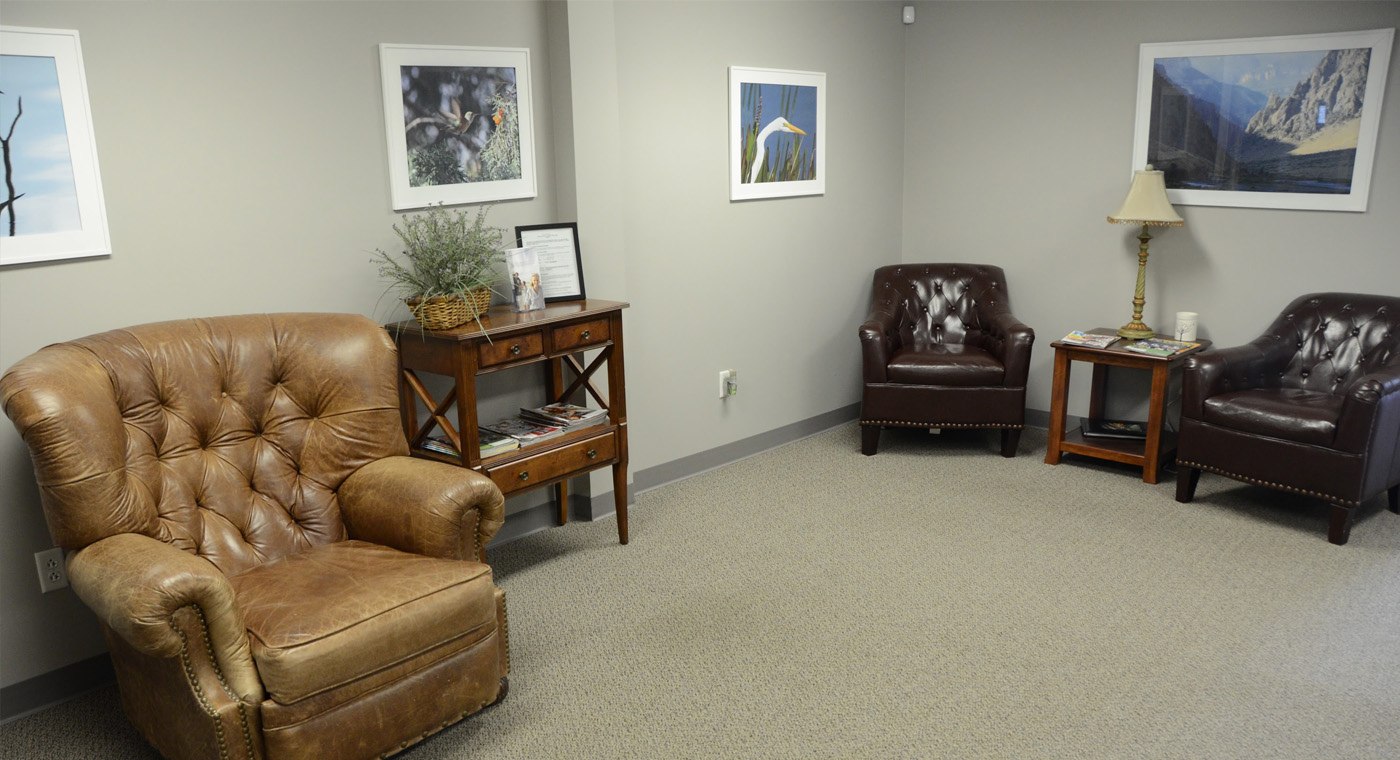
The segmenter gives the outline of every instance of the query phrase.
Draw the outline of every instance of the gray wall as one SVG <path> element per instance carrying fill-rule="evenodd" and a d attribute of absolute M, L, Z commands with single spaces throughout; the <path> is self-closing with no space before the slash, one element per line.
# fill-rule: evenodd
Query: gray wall
<path fill-rule="evenodd" d="M 935 2 L 917 4 L 918 19 L 906 41 L 906 128 L 903 261 L 966 259 L 997 262 L 1006 268 L 1015 313 L 1038 331 L 1027 402 L 1031 409 L 1048 410 L 1052 353 L 1047 344 L 1073 329 L 1119 326 L 1129 321 L 1137 266 L 1137 229 L 1105 222 L 1127 193 L 1132 157 L 1138 50 L 1141 43 L 1337 32 L 1400 26 L 1400 2 L 1112 2 Z M 1395 255 L 1394 224 L 1400 207 L 1400 53 L 1393 50 L 1367 213 L 1177 206 L 1187 225 L 1154 234 L 1148 266 L 1146 321 L 1160 332 L 1170 332 L 1176 311 L 1199 311 L 1201 335 L 1226 346 L 1253 339 L 1294 296 L 1322 290 L 1400 293 L 1400 256 Z M 1087 413 L 1087 371 L 1077 371 L 1069 413 Z"/>
<path fill-rule="evenodd" d="M 899 2 L 337 3 L 7 3 L 3 23 L 81 30 L 115 253 L 112 259 L 0 270 L 0 367 L 45 344 L 125 324 L 197 315 L 295 309 L 354 311 L 389 318 L 368 254 L 392 242 L 375 44 L 382 42 L 530 46 L 534 71 L 540 198 L 498 206 L 494 220 L 509 225 L 578 218 L 589 295 L 631 301 L 626 319 L 632 471 L 653 468 L 846 407 L 860 399 L 855 328 L 866 312 L 870 270 L 901 260 L 988 260 L 1007 266 L 1017 312 L 1040 331 L 1030 406 L 1048 408 L 1049 340 L 1072 328 L 1126 322 L 1135 260 L 1130 231 L 1103 223 L 1127 189 L 1138 43 L 1397 26 L 1396 3 L 1224 4 L 1122 3 L 926 3 L 912 28 L 899 24 Z M 1368 214 L 1185 208 L 1188 224 L 1154 240 L 1148 315 L 1158 324 L 1178 309 L 1200 310 L 1206 334 L 1226 341 L 1248 338 L 1289 296 L 1312 288 L 1373 289 L 1400 279 L 1380 229 L 1400 208 L 1400 150 L 1382 137 Z M 727 66 L 820 70 L 828 74 L 828 184 L 822 197 L 730 203 L 727 199 Z M 39 596 L 30 556 L 49 544 L 23 446 L 9 426 L 0 426 L 0 685 L 15 684 L 102 651 L 91 616 L 67 591 Z M 738 368 L 742 393 L 725 403 L 714 397 L 715 372 Z M 1383 128 L 1396 124 L 1400 79 L 1392 70 Z M 1339 265 L 1333 274 L 1304 265 L 1320 251 Z"/>

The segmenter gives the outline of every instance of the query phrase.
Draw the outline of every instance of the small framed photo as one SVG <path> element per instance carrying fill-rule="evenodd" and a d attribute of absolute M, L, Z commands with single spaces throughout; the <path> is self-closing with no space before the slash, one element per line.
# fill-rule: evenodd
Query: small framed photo
<path fill-rule="evenodd" d="M 1168 197 L 1173 204 L 1364 212 L 1367 206 L 1394 28 L 1342 33 L 1168 43 L 1147 43 L 1140 46 L 1136 123 L 1132 167 L 1150 164 L 1164 172 Z"/>
<path fill-rule="evenodd" d="M 562 223 L 516 226 L 517 245 L 533 249 L 538 259 L 545 303 L 552 303 L 557 301 L 580 300 L 586 298 L 577 223 Z"/>
<path fill-rule="evenodd" d="M 536 197 L 529 49 L 380 44 L 380 62 L 392 205 L 395 210 L 417 209 L 440 203 L 452 205 Z"/>
<path fill-rule="evenodd" d="M 506 263 L 510 281 L 512 305 L 516 312 L 528 312 L 545 308 L 544 294 L 538 256 L 532 248 L 525 247 L 506 250 Z"/>
<path fill-rule="evenodd" d="M 729 68 L 729 171 L 731 200 L 741 200 L 825 194 L 825 145 L 826 141 L 825 104 L 826 77 L 824 73 L 740 67 Z"/>
<path fill-rule="evenodd" d="M 0 138 L 3 142 L 5 185 L 0 191 L 0 266 L 112 254 L 78 31 L 16 27 L 0 27 Z"/>

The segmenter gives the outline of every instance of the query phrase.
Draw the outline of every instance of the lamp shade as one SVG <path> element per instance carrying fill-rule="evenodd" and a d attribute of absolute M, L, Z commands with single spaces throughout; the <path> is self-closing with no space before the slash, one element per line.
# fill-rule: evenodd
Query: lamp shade
<path fill-rule="evenodd" d="M 1184 221 L 1175 211 L 1167 197 L 1163 172 L 1156 170 L 1149 164 L 1144 169 L 1135 172 L 1128 194 L 1119 210 L 1106 218 L 1110 223 L 1129 224 L 1140 224 L 1150 226 L 1184 226 Z"/>

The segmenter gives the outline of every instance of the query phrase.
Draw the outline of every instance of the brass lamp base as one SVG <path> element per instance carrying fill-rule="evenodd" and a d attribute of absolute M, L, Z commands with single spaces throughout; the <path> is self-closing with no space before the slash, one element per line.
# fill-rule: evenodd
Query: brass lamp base
<path fill-rule="evenodd" d="M 1122 337 L 1132 339 L 1143 339 L 1155 337 L 1155 332 L 1140 321 L 1133 321 L 1121 327 L 1117 330 L 1117 334 Z"/>

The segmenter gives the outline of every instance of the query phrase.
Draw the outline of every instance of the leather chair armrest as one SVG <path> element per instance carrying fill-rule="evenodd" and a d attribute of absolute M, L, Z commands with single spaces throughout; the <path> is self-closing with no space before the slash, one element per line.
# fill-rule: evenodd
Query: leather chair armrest
<path fill-rule="evenodd" d="M 881 383 L 887 381 L 887 364 L 894 350 L 898 348 L 898 315 L 893 311 L 877 309 L 871 313 L 860 327 L 858 333 L 862 348 L 864 381 L 868 383 Z"/>
<path fill-rule="evenodd" d="M 1371 457 L 1394 457 L 1397 439 L 1400 435 L 1400 363 L 1368 374 L 1354 383 L 1344 400 L 1336 436 L 1336 447 L 1351 452 L 1369 452 Z"/>
<path fill-rule="evenodd" d="M 203 624 L 213 656 L 226 682 L 245 702 L 256 704 L 264 698 L 261 682 L 252 660 L 246 628 L 227 577 L 209 561 L 142 534 L 122 533 L 98 541 L 73 554 L 66 562 L 72 588 L 109 628 L 136 650 L 154 657 L 168 658 L 179 656 L 183 648 L 203 643 L 189 642 L 175 618 L 177 612 L 192 607 L 196 609 Z"/>
<path fill-rule="evenodd" d="M 1034 330 L 1022 322 L 1009 312 L 1004 311 L 994 314 L 987 324 L 987 348 L 1002 362 L 1004 369 L 1004 385 L 1009 388 L 1026 387 L 1031 351 L 1035 336 Z"/>
<path fill-rule="evenodd" d="M 1204 400 L 1220 393 L 1253 388 L 1265 387 L 1264 377 L 1283 368 L 1294 352 L 1293 348 L 1274 336 L 1264 336 L 1244 345 L 1206 351 L 1187 357 L 1183 366 L 1182 415 L 1191 419 L 1202 419 Z"/>
<path fill-rule="evenodd" d="M 414 553 L 443 558 L 485 561 L 485 546 L 501 527 L 504 520 L 504 498 L 498 487 L 484 475 L 455 465 L 403 456 L 378 460 L 362 467 L 345 480 L 338 492 L 343 517 L 350 537 Z"/>

